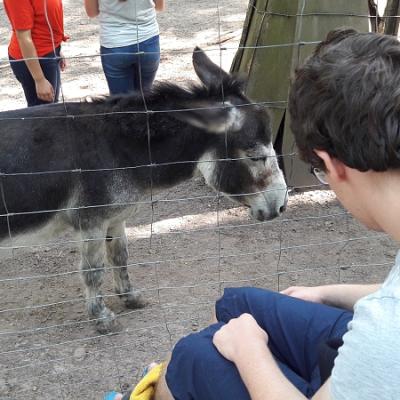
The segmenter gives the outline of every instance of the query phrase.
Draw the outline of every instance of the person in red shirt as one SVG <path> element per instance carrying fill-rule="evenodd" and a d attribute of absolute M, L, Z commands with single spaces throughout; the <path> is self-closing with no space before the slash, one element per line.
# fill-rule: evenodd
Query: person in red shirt
<path fill-rule="evenodd" d="M 61 43 L 67 39 L 64 33 L 62 0 L 4 0 L 4 6 L 12 28 L 12 35 L 8 50 L 10 64 L 15 76 L 22 86 L 29 106 L 58 101 L 61 80 L 59 71 L 65 69 L 65 61 L 61 55 Z"/>

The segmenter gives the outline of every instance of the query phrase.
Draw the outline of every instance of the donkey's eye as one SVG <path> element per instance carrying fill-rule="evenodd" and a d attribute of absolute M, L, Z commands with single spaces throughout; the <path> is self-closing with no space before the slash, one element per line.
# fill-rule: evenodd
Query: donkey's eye
<path fill-rule="evenodd" d="M 251 157 L 250 159 L 255 162 L 261 161 L 265 163 L 267 158 L 266 156 L 262 156 L 258 157 Z"/>

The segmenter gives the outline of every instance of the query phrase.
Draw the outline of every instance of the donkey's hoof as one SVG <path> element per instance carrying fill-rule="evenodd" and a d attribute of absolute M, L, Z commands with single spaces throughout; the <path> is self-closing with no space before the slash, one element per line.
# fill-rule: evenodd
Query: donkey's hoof
<path fill-rule="evenodd" d="M 132 309 L 137 309 L 144 308 L 147 304 L 147 303 L 144 299 L 139 293 L 140 292 L 131 292 L 123 295 L 124 303 L 127 308 Z"/>
<path fill-rule="evenodd" d="M 104 335 L 107 334 L 120 332 L 122 330 L 122 326 L 116 319 L 114 313 L 110 312 L 109 311 L 108 315 L 98 319 L 96 322 L 96 329 L 99 333 Z"/>

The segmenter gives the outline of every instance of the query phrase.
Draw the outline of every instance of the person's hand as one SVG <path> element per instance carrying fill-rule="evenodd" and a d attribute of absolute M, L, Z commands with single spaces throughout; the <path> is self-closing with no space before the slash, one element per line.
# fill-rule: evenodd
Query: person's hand
<path fill-rule="evenodd" d="M 318 303 L 323 303 L 323 291 L 321 286 L 313 287 L 293 286 L 281 291 L 280 293 L 293 297 L 307 301 Z"/>
<path fill-rule="evenodd" d="M 60 52 L 60 59 L 59 63 L 61 71 L 64 72 L 67 66 L 67 63 L 65 58 L 62 52 Z"/>
<path fill-rule="evenodd" d="M 244 356 L 248 356 L 252 354 L 258 355 L 267 348 L 268 338 L 267 334 L 257 323 L 251 314 L 242 314 L 240 317 L 232 319 L 225 325 L 221 329 L 216 332 L 213 338 L 213 342 L 218 351 L 228 360 L 235 363 L 239 359 Z"/>
<path fill-rule="evenodd" d="M 53 86 L 51 84 L 47 79 L 43 77 L 42 79 L 35 81 L 35 85 L 36 89 L 37 97 L 42 100 L 48 102 L 53 102 L 55 97 L 54 90 Z"/>

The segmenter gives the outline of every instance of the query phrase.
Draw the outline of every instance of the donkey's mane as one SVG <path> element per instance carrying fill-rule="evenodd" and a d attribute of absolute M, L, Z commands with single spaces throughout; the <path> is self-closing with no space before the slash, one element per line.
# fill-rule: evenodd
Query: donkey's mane
<path fill-rule="evenodd" d="M 234 95 L 238 96 L 242 94 L 243 86 L 243 81 L 235 77 L 231 77 L 228 79 L 224 79 L 222 83 L 218 82 L 208 87 L 202 84 L 196 83 L 189 83 L 183 86 L 167 82 L 161 82 L 154 85 L 152 89 L 143 93 L 137 93 L 120 95 L 108 96 L 92 99 L 91 101 L 96 104 L 102 104 L 107 107 L 108 106 L 112 108 L 116 107 L 120 110 L 144 110 L 143 96 L 147 107 L 154 110 L 183 109 L 191 107 L 191 104 L 209 100 L 222 102 L 226 97 Z"/>

